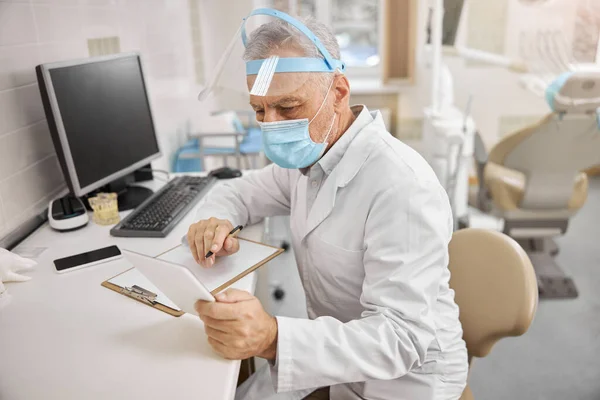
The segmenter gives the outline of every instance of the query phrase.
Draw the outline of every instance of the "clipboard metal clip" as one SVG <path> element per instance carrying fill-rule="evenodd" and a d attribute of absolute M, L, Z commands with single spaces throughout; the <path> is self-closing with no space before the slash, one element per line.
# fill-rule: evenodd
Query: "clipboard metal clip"
<path fill-rule="evenodd" d="M 157 293 L 156 294 L 141 287 L 136 285 L 131 286 L 133 287 L 124 287 L 121 289 L 121 293 L 136 299 L 152 306 L 156 304 Z"/>

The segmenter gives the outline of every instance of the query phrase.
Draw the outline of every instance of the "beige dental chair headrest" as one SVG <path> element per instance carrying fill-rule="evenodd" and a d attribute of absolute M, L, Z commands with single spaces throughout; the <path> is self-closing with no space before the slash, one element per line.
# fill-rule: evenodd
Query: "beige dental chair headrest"
<path fill-rule="evenodd" d="M 538 291 L 536 278 L 531 261 L 523 249 L 516 241 L 504 234 L 489 230 L 470 228 L 456 231 L 449 245 L 450 262 L 449 267 L 451 273 L 450 286 L 455 292 L 455 300 L 460 309 L 460 318 L 463 328 L 463 337 L 467 346 L 469 357 L 485 357 L 496 342 L 504 337 L 521 335 L 527 331 L 533 319 L 537 307 Z"/>
<path fill-rule="evenodd" d="M 600 106 L 600 71 L 570 71 L 562 74 L 549 85 L 546 91 L 546 99 L 551 109 L 555 112 L 559 113 L 582 114 L 595 112 Z"/>

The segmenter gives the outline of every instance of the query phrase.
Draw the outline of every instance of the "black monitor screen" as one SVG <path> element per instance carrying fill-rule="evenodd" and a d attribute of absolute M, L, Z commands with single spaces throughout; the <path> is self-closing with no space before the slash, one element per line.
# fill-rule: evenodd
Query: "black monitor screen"
<path fill-rule="evenodd" d="M 85 187 L 151 156 L 159 151 L 138 56 L 129 57 L 51 69 L 50 74 L 74 164 L 81 188 Z"/>

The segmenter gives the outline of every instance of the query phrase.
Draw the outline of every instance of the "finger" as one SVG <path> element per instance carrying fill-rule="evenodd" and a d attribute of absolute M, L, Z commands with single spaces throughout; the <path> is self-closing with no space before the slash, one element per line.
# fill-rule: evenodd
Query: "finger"
<path fill-rule="evenodd" d="M 27 281 L 31 279 L 31 277 L 23 275 L 18 274 L 12 271 L 7 271 L 4 277 L 3 281 L 8 282 L 20 282 Z"/>
<path fill-rule="evenodd" d="M 216 218 L 214 221 L 210 221 L 213 219 L 211 219 L 204 232 L 203 236 L 203 240 L 204 244 L 202 257 L 205 257 L 206 253 L 209 251 L 214 239 L 216 229 L 218 225 L 217 226 Z"/>
<path fill-rule="evenodd" d="M 198 261 L 202 266 L 206 266 L 205 260 L 203 232 L 197 231 L 195 239 L 196 254 Z"/>
<path fill-rule="evenodd" d="M 29 270 L 31 270 L 37 263 L 36 261 L 29 259 L 23 257 L 18 255 L 14 255 L 16 256 L 16 262 L 12 265 L 14 265 L 14 271 Z"/>
<path fill-rule="evenodd" d="M 202 252 L 203 250 L 203 234 L 209 221 L 204 220 L 200 220 L 195 226 L 194 234 L 191 238 L 194 244 L 195 252 L 194 251 L 196 261 L 202 265 L 204 260 Z"/>
<path fill-rule="evenodd" d="M 256 298 L 253 295 L 246 291 L 240 290 L 234 288 L 230 288 L 216 295 L 215 298 L 218 302 L 225 303 L 234 303 L 238 302 L 252 300 Z"/>
<path fill-rule="evenodd" d="M 218 354 L 225 358 L 227 358 L 226 356 L 227 352 L 227 348 L 224 344 L 213 338 L 209 337 L 208 336 L 208 341 L 214 351 Z"/>
<path fill-rule="evenodd" d="M 199 262 L 198 254 L 198 251 L 195 240 L 196 230 L 197 229 L 195 225 L 191 225 L 187 235 L 188 245 L 191 253 L 197 263 Z"/>
<path fill-rule="evenodd" d="M 191 248 L 191 246 L 194 242 L 195 233 L 197 229 L 197 225 L 199 224 L 194 223 L 193 225 L 192 223 L 188 229 L 188 231 L 186 237 L 188 244 Z"/>
<path fill-rule="evenodd" d="M 231 240 L 233 238 L 228 237 L 224 240 L 222 248 L 221 248 L 217 254 L 219 256 L 226 256 L 230 254 L 229 251 L 231 248 L 232 243 Z"/>
<path fill-rule="evenodd" d="M 209 336 L 208 337 L 208 341 L 212 348 L 217 352 L 222 355 L 227 351 L 227 346 L 222 342 L 216 338 Z"/>
<path fill-rule="evenodd" d="M 204 247 L 204 234 L 208 226 L 208 221 L 205 220 L 200 222 L 197 228 L 195 235 L 195 242 L 197 250 L 196 254 L 197 254 L 199 262 L 202 266 L 206 267 L 207 265 L 205 261 L 205 257 L 206 251 Z"/>
<path fill-rule="evenodd" d="M 215 231 L 215 235 L 211 245 L 210 250 L 216 255 L 222 248 L 226 240 L 229 233 L 232 229 L 232 225 L 227 221 L 221 221 L 217 227 Z"/>
<path fill-rule="evenodd" d="M 205 311 L 212 302 L 201 300 L 197 300 L 195 304 L 194 303 L 194 307 L 199 316 L 202 318 L 202 316 L 206 314 L 206 311 Z"/>
<path fill-rule="evenodd" d="M 230 360 L 239 360 L 244 359 L 249 357 L 247 355 L 243 355 L 238 351 L 232 349 L 228 346 L 219 342 L 216 340 L 209 337 L 208 340 L 209 343 L 215 352 L 224 358 Z"/>
<path fill-rule="evenodd" d="M 239 303 L 230 304 L 226 303 L 211 302 L 209 304 L 202 306 L 202 310 L 198 312 L 202 317 L 207 316 L 217 320 L 224 321 L 233 321 L 239 319 L 241 312 Z"/>
<path fill-rule="evenodd" d="M 232 237 L 228 239 L 230 243 L 228 247 L 228 252 L 229 254 L 233 254 L 238 252 L 240 247 L 238 238 L 236 237 Z"/>
<path fill-rule="evenodd" d="M 220 320 L 204 315 L 200 317 L 203 322 L 205 327 L 207 326 L 213 329 L 229 334 L 234 334 L 240 336 L 249 336 L 247 329 L 247 323 L 239 320 Z"/>
<path fill-rule="evenodd" d="M 227 237 L 221 250 L 217 255 L 222 256 L 230 255 L 235 253 L 240 250 L 239 249 L 239 242 L 237 238 L 233 237 Z"/>
<path fill-rule="evenodd" d="M 191 253 L 196 263 L 199 263 L 198 253 L 197 248 L 195 242 L 191 242 L 193 243 L 189 246 L 190 250 Z"/>
<path fill-rule="evenodd" d="M 236 327 L 237 321 L 226 321 L 220 320 L 210 317 L 206 315 L 201 315 L 200 317 L 203 322 L 205 326 L 208 326 L 216 330 L 227 333 L 231 333 L 236 331 Z"/>
<path fill-rule="evenodd" d="M 208 337 L 216 340 L 224 344 L 231 340 L 230 335 L 229 333 L 216 329 L 208 325 L 205 325 L 205 331 Z"/>

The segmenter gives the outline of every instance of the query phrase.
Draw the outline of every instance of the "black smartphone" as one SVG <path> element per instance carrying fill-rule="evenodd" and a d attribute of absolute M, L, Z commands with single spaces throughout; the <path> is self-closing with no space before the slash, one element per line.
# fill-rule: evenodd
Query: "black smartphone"
<path fill-rule="evenodd" d="M 67 257 L 55 260 L 54 263 L 57 273 L 62 273 L 71 271 L 118 259 L 122 257 L 122 254 L 120 250 L 116 245 L 107 247 Z"/>

